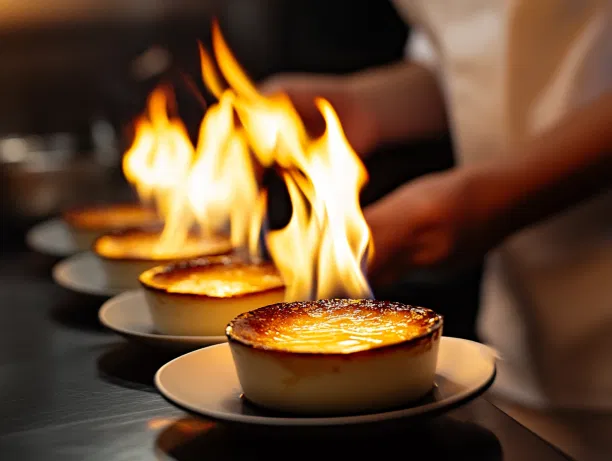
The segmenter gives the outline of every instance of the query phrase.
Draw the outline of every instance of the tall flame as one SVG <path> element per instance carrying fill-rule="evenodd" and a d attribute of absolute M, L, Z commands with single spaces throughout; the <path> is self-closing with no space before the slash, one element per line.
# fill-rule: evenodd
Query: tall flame
<path fill-rule="evenodd" d="M 157 207 L 164 222 L 163 231 L 155 248 L 156 253 L 165 255 L 177 253 L 191 232 L 197 229 L 203 238 L 230 232 L 232 244 L 235 248 L 249 250 L 254 255 L 260 255 L 258 240 L 250 235 L 250 228 L 259 235 L 259 223 L 252 227 L 251 222 L 260 223 L 260 218 L 252 215 L 252 210 L 261 209 L 261 198 L 256 179 L 254 166 L 243 130 L 234 123 L 234 95 L 229 90 L 222 94 L 220 100 L 207 111 L 200 127 L 197 147 L 194 148 L 181 121 L 167 116 L 169 88 L 161 87 L 153 91 L 148 101 L 147 114 L 137 121 L 135 138 L 123 161 L 123 170 L 128 181 L 134 185 L 142 201 L 152 203 Z"/>
<path fill-rule="evenodd" d="M 156 249 L 158 253 L 172 253 L 182 244 L 189 230 L 189 226 L 176 226 L 177 219 L 179 208 L 183 193 L 183 184 L 188 176 L 194 156 L 194 150 L 183 123 L 179 120 L 168 116 L 168 98 L 172 95 L 168 86 L 155 89 L 148 99 L 147 114 L 139 118 L 136 123 L 136 130 L 134 142 L 123 158 L 123 170 L 127 180 L 135 186 L 142 201 L 154 204 L 166 224 L 159 243 Z"/>
<path fill-rule="evenodd" d="M 342 297 L 364 298 L 372 295 L 364 273 L 364 267 L 371 248 L 371 235 L 360 208 L 359 195 L 368 178 L 365 168 L 345 137 L 341 124 L 331 104 L 320 98 L 315 101 L 326 123 L 325 133 L 315 140 L 309 136 L 296 110 L 286 95 L 267 97 L 260 94 L 240 66 L 225 43 L 218 25 L 213 23 L 213 47 L 219 67 L 230 88 L 226 91 L 235 95 L 234 104 L 253 152 L 261 163 L 267 166 L 275 164 L 281 168 L 289 193 L 293 209 L 291 220 L 285 228 L 267 234 L 267 243 L 271 256 L 287 284 L 287 300 L 303 300 Z M 214 81 L 218 89 L 220 81 L 208 67 L 203 74 L 205 82 Z"/>
<path fill-rule="evenodd" d="M 168 102 L 164 90 L 155 90 L 149 99 L 147 116 L 138 121 L 135 141 L 124 157 L 124 172 L 143 200 L 154 201 L 164 218 L 165 226 L 158 246 L 165 251 L 179 247 L 195 224 L 204 236 L 229 232 L 234 246 L 245 251 L 253 258 L 260 258 L 260 234 L 266 209 L 266 192 L 258 186 L 255 161 L 264 166 L 278 168 L 287 186 L 293 209 L 289 224 L 282 229 L 269 232 L 266 241 L 269 251 L 287 286 L 287 301 L 341 297 L 366 298 L 372 295 L 364 273 L 365 263 L 371 248 L 371 236 L 360 207 L 359 193 L 368 179 L 366 170 L 346 139 L 337 115 L 329 102 L 319 97 L 315 102 L 326 123 L 326 130 L 320 138 L 311 138 L 288 95 L 282 94 L 268 97 L 259 93 L 225 43 L 218 24 L 213 22 L 213 51 L 220 75 L 211 56 L 200 46 L 202 74 L 205 85 L 218 101 L 208 109 L 201 123 L 197 146 L 192 147 L 183 124 L 167 115 Z"/>

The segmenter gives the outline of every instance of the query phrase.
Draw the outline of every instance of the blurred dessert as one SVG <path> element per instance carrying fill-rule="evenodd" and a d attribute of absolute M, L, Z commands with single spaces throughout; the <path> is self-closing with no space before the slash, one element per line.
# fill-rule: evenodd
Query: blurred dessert
<path fill-rule="evenodd" d="M 65 211 L 62 215 L 63 220 L 66 224 L 73 240 L 80 250 L 88 250 L 96 239 L 102 235 L 115 231 L 127 228 L 158 225 L 160 221 L 155 210 L 136 204 L 125 204 L 113 204 L 76 208 Z"/>
<path fill-rule="evenodd" d="M 202 256 L 227 254 L 232 251 L 231 239 L 220 236 L 204 238 L 195 234 L 189 234 L 178 248 L 164 249 L 160 243 L 161 233 L 158 229 L 138 228 L 132 228 L 106 234 L 96 239 L 92 247 L 94 252 L 98 257 L 105 275 L 107 284 L 117 289 L 128 290 L 140 287 L 138 279 L 141 273 L 158 265 Z"/>

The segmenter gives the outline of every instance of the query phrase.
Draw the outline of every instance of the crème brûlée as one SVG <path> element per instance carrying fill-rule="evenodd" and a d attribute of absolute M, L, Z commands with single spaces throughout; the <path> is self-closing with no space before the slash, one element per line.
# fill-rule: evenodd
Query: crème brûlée
<path fill-rule="evenodd" d="M 174 335 L 197 336 L 222 336 L 229 321 L 240 314 L 269 304 L 281 302 L 284 298 L 285 288 L 282 278 L 272 263 L 254 263 L 230 256 L 220 256 L 198 259 L 156 267 L 143 273 L 140 278 L 156 329 L 161 333 Z"/>
<path fill-rule="evenodd" d="M 66 224 L 73 240 L 78 247 L 83 250 L 89 249 L 95 240 L 97 238 L 104 234 L 126 228 L 155 226 L 161 222 L 154 209 L 145 207 L 138 204 L 120 203 L 119 204 L 97 205 L 72 209 L 64 212 L 61 217 Z"/>
<path fill-rule="evenodd" d="M 371 300 L 332 299 L 316 301 L 274 304 L 239 316 L 230 322 L 226 331 L 238 376 L 245 398 L 257 405 L 279 411 L 300 414 L 325 415 L 362 413 L 399 407 L 423 397 L 431 391 L 434 381 L 439 344 L 443 322 L 442 317 L 431 310 L 392 302 Z"/>
<path fill-rule="evenodd" d="M 230 238 L 220 236 L 204 237 L 194 234 L 189 235 L 176 251 L 163 251 L 159 244 L 161 233 L 158 229 L 151 229 L 135 228 L 109 233 L 97 238 L 93 245 L 93 251 L 98 257 L 108 285 L 118 289 L 134 289 L 140 286 L 138 279 L 141 273 L 158 265 L 202 256 L 228 254 L 233 250 Z"/>

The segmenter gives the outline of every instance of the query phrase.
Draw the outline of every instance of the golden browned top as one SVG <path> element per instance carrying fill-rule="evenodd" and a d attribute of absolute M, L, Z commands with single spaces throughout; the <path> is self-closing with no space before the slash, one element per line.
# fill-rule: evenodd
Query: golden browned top
<path fill-rule="evenodd" d="M 281 276 L 272 263 L 249 263 L 235 257 L 204 258 L 157 267 L 143 273 L 140 278 L 145 287 L 161 290 L 172 293 L 200 295 L 218 298 L 227 298 L 254 294 L 272 290 L 283 289 L 284 285 Z"/>
<path fill-rule="evenodd" d="M 123 228 L 145 226 L 152 225 L 160 222 L 156 212 L 152 209 L 143 207 L 137 204 L 111 204 L 109 205 L 101 205 L 70 210 L 63 214 L 63 218 L 67 223 L 76 228 L 91 230 L 111 230 Z"/>
<path fill-rule="evenodd" d="M 107 259 L 169 261 L 191 258 L 204 255 L 215 255 L 229 253 L 232 249 L 231 241 L 227 238 L 219 236 L 205 238 L 191 233 L 177 251 L 169 252 L 159 248 L 160 232 L 146 229 L 129 229 L 123 231 L 106 234 L 98 238 L 93 245 L 94 252 L 100 256 Z"/>
<path fill-rule="evenodd" d="M 399 343 L 417 338 L 436 330 L 441 324 L 442 318 L 431 310 L 387 301 L 365 300 L 332 299 L 318 301 L 275 304 L 242 314 L 231 322 L 226 331 L 228 338 L 256 348 L 301 353 L 343 354 L 357 352 Z"/>

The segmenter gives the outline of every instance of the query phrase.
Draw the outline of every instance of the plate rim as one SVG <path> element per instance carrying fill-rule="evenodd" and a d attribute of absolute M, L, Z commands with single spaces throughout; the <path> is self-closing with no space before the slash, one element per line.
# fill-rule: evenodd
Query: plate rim
<path fill-rule="evenodd" d="M 134 330 L 129 330 L 125 328 L 117 327 L 116 324 L 109 323 L 104 317 L 110 311 L 114 309 L 121 309 L 122 303 L 127 303 L 129 299 L 140 295 L 144 295 L 143 289 L 134 289 L 120 293 L 105 301 L 100 308 L 98 312 L 98 319 L 105 327 L 123 336 L 130 338 L 135 337 L 162 342 L 179 342 L 184 344 L 208 346 L 217 345 L 218 343 L 227 341 L 226 336 L 191 336 L 169 335 L 139 332 Z"/>
<path fill-rule="evenodd" d="M 416 419 L 422 417 L 433 417 L 455 409 L 480 396 L 489 389 L 495 380 L 497 373 L 496 359 L 493 354 L 491 375 L 482 384 L 468 391 L 461 392 L 448 399 L 448 403 L 441 405 L 430 403 L 421 406 L 368 414 L 324 417 L 304 417 L 248 415 L 214 411 L 204 413 L 193 406 L 174 400 L 164 391 L 164 387 L 161 381 L 163 373 L 175 362 L 180 360 L 189 355 L 198 353 L 218 347 L 230 348 L 229 343 L 221 343 L 192 351 L 171 360 L 158 369 L 154 377 L 154 384 L 160 394 L 166 401 L 190 414 L 219 421 L 235 423 L 265 426 L 306 427 L 328 427 L 370 424 L 399 419 Z M 441 336 L 442 340 L 448 339 L 475 344 L 486 349 L 490 349 L 487 345 L 470 340 L 460 338 Z M 423 411 L 423 407 L 432 407 L 431 409 Z M 422 409 L 417 413 L 415 409 Z"/>
<path fill-rule="evenodd" d="M 76 284 L 71 280 L 60 274 L 67 267 L 75 263 L 75 261 L 82 259 L 90 258 L 93 260 L 95 257 L 94 253 L 89 250 L 77 252 L 63 259 L 54 265 L 52 269 L 52 278 L 57 284 L 69 290 L 84 294 L 107 297 L 113 297 L 121 294 L 126 290 L 116 289 L 106 286 L 103 287 L 90 285 L 87 287 L 80 286 L 78 282 Z"/>
<path fill-rule="evenodd" d="M 34 224 L 26 233 L 25 237 L 25 241 L 29 248 L 40 253 L 56 257 L 69 257 L 81 251 L 76 244 L 72 243 L 72 249 L 67 251 L 58 251 L 53 247 L 45 245 L 37 245 L 34 235 L 41 232 L 45 227 L 58 226 L 65 228 L 66 224 L 60 217 L 54 217 Z"/>

